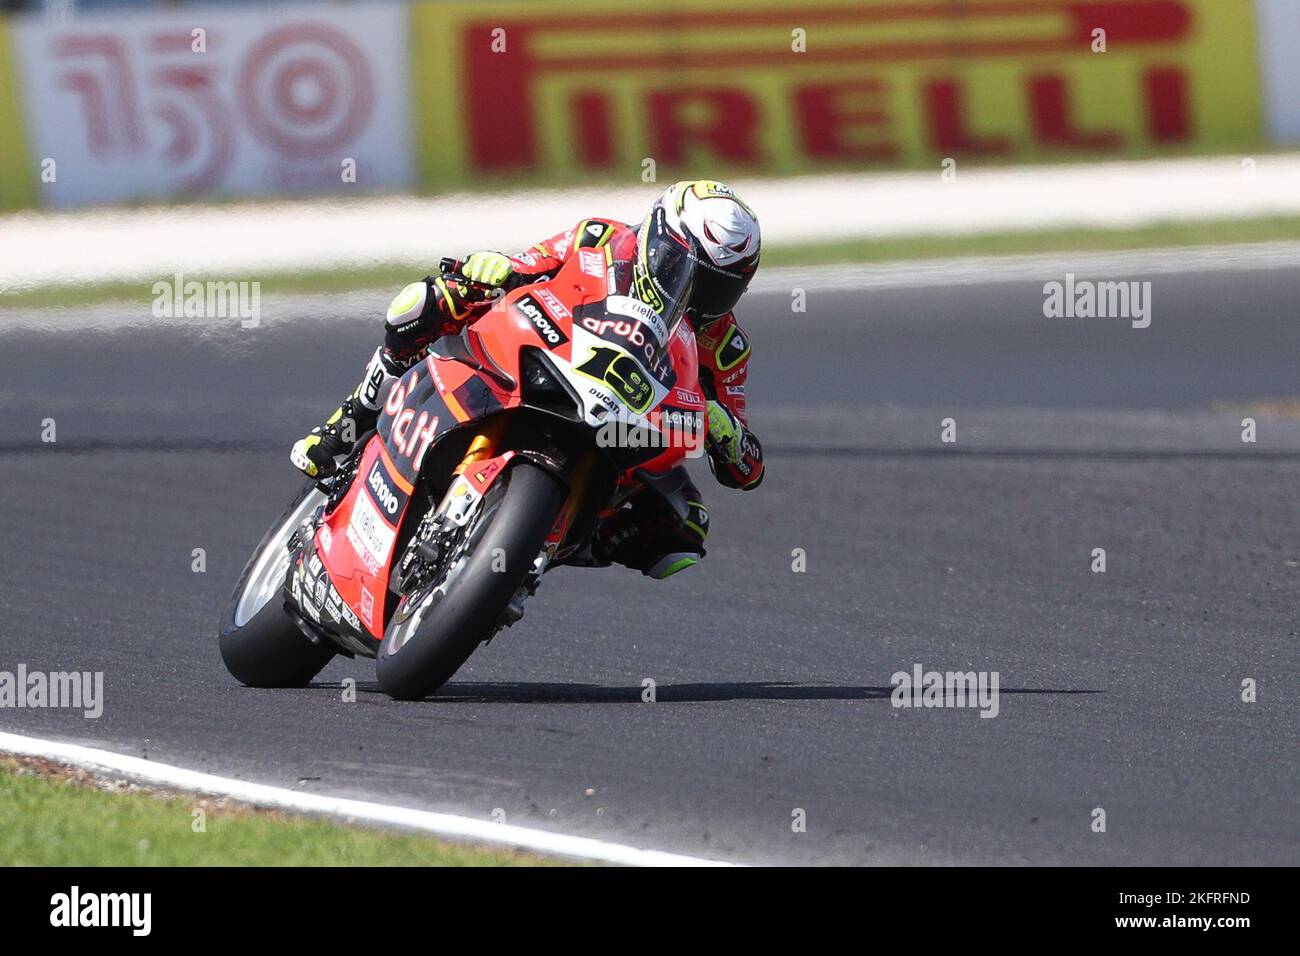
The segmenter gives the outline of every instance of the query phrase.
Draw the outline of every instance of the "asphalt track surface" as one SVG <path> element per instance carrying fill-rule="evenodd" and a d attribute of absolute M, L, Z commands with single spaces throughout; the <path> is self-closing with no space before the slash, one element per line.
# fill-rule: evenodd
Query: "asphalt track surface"
<path fill-rule="evenodd" d="M 98 721 L 64 710 L 0 710 L 0 729 L 70 740 L 243 779 L 487 818 L 499 808 L 510 822 L 734 861 L 768 863 L 1300 864 L 1297 598 L 1300 594 L 1300 422 L 1274 399 L 1300 394 L 1300 269 L 1153 276 L 1153 325 L 1138 331 L 1123 320 L 1043 318 L 1042 278 L 951 287 L 808 291 L 808 312 L 792 315 L 788 292 L 753 295 L 741 314 L 754 342 L 752 418 L 768 449 L 769 477 L 758 492 L 707 491 L 713 528 L 704 565 L 659 584 L 622 569 L 555 571 L 528 606 L 524 621 L 479 652 L 434 700 L 396 704 L 377 691 L 370 662 L 337 659 L 308 690 L 246 690 L 225 674 L 214 640 L 218 615 L 250 550 L 298 485 L 286 449 L 349 389 L 376 340 L 386 294 L 264 302 L 262 327 L 248 332 L 232 321 L 159 323 L 143 303 L 87 313 L 0 314 L 0 670 L 103 670 L 107 707 Z M 969 709 L 894 709 L 892 673 L 923 669 L 998 671 L 1002 697 L 994 720 Z M 1258 442 L 1242 444 L 1240 420 L 1257 417 Z M 942 418 L 956 419 L 957 442 L 939 442 Z M 40 442 L 41 419 L 56 419 L 57 442 Z M 1089 571 L 1095 547 L 1107 549 L 1107 573 Z M 345 677 L 359 681 L 355 704 L 340 699 Z M 657 682 L 657 703 L 641 702 L 644 679 Z M 192 549 L 205 548 L 206 572 L 192 571 Z M 1257 681 L 1257 702 L 1240 700 L 1246 678 Z M 1096 807 L 1106 810 L 1106 833 L 1090 829 Z M 806 572 L 791 571 L 795 548 L 806 552 Z"/>

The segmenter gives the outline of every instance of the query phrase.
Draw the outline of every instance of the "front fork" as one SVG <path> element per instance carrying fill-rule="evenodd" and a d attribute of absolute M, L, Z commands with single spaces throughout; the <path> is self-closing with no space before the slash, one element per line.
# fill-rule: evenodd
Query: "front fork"
<path fill-rule="evenodd" d="M 453 471 L 453 479 L 435 511 L 435 519 L 443 519 L 444 524 L 448 521 L 458 527 L 466 525 L 489 488 L 513 455 L 513 451 L 501 456 L 495 455 L 507 426 L 506 416 L 499 415 L 486 424 L 473 438 L 465 455 Z"/>
<path fill-rule="evenodd" d="M 452 483 L 437 510 L 435 519 L 461 526 L 466 525 L 479 506 L 490 485 L 500 477 L 510 460 L 520 453 L 540 463 L 545 456 L 510 451 L 497 455 L 506 420 L 501 415 L 474 437 L 463 459 L 455 469 Z M 595 471 L 595 452 L 587 452 L 567 476 L 569 489 L 565 502 L 543 546 L 516 592 L 503 612 L 499 626 L 509 627 L 523 617 L 525 600 L 535 592 L 546 570 L 565 540 L 586 497 Z M 547 465 L 555 469 L 555 463 L 546 458 Z"/>
<path fill-rule="evenodd" d="M 547 457 L 538 453 L 507 451 L 499 456 L 497 451 L 508 424 L 507 416 L 498 416 L 489 423 L 473 438 L 463 459 L 453 471 L 454 479 L 435 512 L 460 526 L 466 524 L 491 485 L 498 479 L 511 459 L 521 454 L 547 466 L 558 473 L 560 468 Z M 596 458 L 595 452 L 586 452 L 563 477 L 568 482 L 569 490 L 565 503 L 546 541 L 545 553 L 548 564 L 565 539 L 587 495 L 595 472 Z"/>
<path fill-rule="evenodd" d="M 489 489 L 500 477 L 514 457 L 521 455 L 559 468 L 542 454 L 509 450 L 497 454 L 510 421 L 506 415 L 498 415 L 485 424 L 471 441 L 463 458 L 453 470 L 452 481 L 438 506 L 424 518 L 408 549 L 408 554 L 398 566 L 398 590 L 404 592 L 417 559 L 426 564 L 436 564 L 477 513 Z M 568 534 L 586 496 L 594 473 L 595 453 L 590 452 L 582 456 L 567 477 L 570 490 L 563 507 L 542 548 L 506 612 L 503 623 L 508 625 L 521 618 L 523 601 L 535 591 L 544 573 Z"/>
<path fill-rule="evenodd" d="M 548 562 L 552 560 L 568 535 L 575 519 L 584 502 L 588 499 L 591 485 L 595 474 L 596 453 L 589 451 L 581 456 L 572 470 L 569 480 L 570 491 L 564 505 L 547 539 L 544 552 Z"/>
<path fill-rule="evenodd" d="M 569 492 L 564 504 L 544 544 L 520 586 L 503 612 L 499 626 L 509 627 L 522 618 L 524 601 L 536 591 L 545 572 L 561 547 L 587 495 L 594 471 L 595 452 L 588 452 L 581 457 L 569 477 Z"/>

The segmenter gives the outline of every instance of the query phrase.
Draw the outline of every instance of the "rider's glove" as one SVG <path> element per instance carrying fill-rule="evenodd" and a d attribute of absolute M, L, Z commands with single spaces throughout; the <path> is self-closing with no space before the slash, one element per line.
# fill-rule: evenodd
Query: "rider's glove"
<path fill-rule="evenodd" d="M 710 452 L 723 461 L 732 464 L 739 463 L 743 456 L 743 426 L 735 416 L 717 401 L 709 400 L 707 404 L 708 422 L 706 437 L 706 444 Z"/>
<path fill-rule="evenodd" d="M 513 274 L 512 262 L 508 257 L 498 252 L 480 251 L 470 255 L 462 264 L 462 273 L 467 279 L 496 288 L 504 287 Z"/>

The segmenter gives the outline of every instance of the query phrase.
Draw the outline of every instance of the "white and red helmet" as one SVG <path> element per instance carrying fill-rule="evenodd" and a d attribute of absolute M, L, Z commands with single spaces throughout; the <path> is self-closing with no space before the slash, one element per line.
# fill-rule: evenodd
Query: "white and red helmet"
<path fill-rule="evenodd" d="M 674 233 L 686 240 L 700 259 L 688 308 L 695 315 L 707 321 L 730 312 L 747 288 L 758 265 L 761 249 L 760 227 L 754 211 L 729 187 L 714 180 L 678 181 L 662 194 L 651 208 L 650 220 L 658 218 Z"/>

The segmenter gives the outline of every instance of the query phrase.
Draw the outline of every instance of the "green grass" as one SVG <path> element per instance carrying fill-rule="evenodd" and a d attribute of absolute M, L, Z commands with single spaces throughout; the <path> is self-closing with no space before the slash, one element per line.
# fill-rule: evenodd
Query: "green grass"
<path fill-rule="evenodd" d="M 0 761 L 0 864 L 26 866 L 173 866 L 184 865 L 324 866 L 335 865 L 478 866 L 540 865 L 547 861 L 528 854 L 453 845 L 416 835 L 343 826 L 325 820 L 246 809 L 216 808 L 204 799 L 206 832 L 194 832 L 192 826 L 199 799 L 139 792 L 107 792 L 66 777 L 20 774 L 14 761 Z"/>
<path fill-rule="evenodd" d="M 844 240 L 825 243 L 788 246 L 772 245 L 764 252 L 763 265 L 769 267 L 848 263 L 870 263 L 979 255 L 990 256 L 1052 252 L 1117 251 L 1300 239 L 1300 216 L 1233 221 L 1170 223 L 1127 229 L 1066 229 L 959 236 Z M 334 293 L 364 289 L 381 290 L 381 301 L 421 274 L 420 268 L 405 264 L 384 263 L 346 269 L 259 275 L 262 297 L 308 293 Z M 7 308 L 72 307 L 112 301 L 135 302 L 145 306 L 152 302 L 151 282 L 133 281 L 19 290 L 0 293 L 0 314 Z M 190 275 L 190 279 L 223 279 L 229 277 Z"/>

